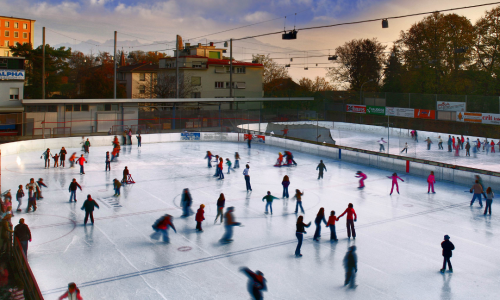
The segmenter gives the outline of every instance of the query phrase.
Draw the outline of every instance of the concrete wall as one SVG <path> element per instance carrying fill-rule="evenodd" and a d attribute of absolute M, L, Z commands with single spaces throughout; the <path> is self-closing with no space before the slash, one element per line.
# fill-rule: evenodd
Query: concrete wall
<path fill-rule="evenodd" d="M 10 80 L 0 80 L 0 107 L 8 107 L 13 106 L 18 107 L 22 106 L 20 99 L 24 99 L 24 81 Z M 19 100 L 14 100 L 10 100 L 10 88 L 18 88 L 19 90 Z"/>

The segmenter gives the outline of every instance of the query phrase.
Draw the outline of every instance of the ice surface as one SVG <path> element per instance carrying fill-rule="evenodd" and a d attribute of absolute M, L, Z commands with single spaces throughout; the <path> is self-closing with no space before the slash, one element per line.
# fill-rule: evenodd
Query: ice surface
<path fill-rule="evenodd" d="M 22 216 L 31 229 L 33 238 L 28 251 L 30 264 L 46 300 L 56 299 L 63 293 L 68 282 L 77 282 L 85 299 L 250 299 L 246 287 L 247 279 L 238 269 L 243 266 L 262 271 L 267 279 L 269 291 L 264 294 L 267 299 L 497 299 L 499 290 L 500 252 L 499 205 L 493 202 L 493 215 L 485 217 L 477 204 L 472 208 L 468 206 L 471 196 L 467 187 L 440 182 L 436 184 L 437 194 L 427 194 L 426 178 L 401 175 L 406 181 L 400 184 L 401 195 L 389 195 L 390 185 L 389 172 L 301 153 L 294 152 L 298 167 L 273 168 L 279 148 L 256 144 L 249 151 L 243 143 L 183 142 L 124 147 L 118 163 L 112 163 L 112 172 L 104 173 L 104 155 L 111 147 L 92 147 L 84 175 L 79 175 L 78 169 L 44 169 L 39 151 L 2 157 L 2 185 L 14 191 L 19 184 L 26 184 L 31 177 L 43 177 L 48 187 L 43 190 L 44 199 L 38 202 L 38 210 L 34 213 L 18 212 L 12 220 L 15 225 Z M 337 223 L 338 243 L 329 243 L 329 229 L 323 227 L 321 243 L 313 242 L 314 224 L 308 230 L 302 249 L 303 258 L 295 258 L 295 201 L 278 199 L 273 203 L 274 215 L 264 215 L 265 203 L 260 199 L 269 191 L 281 198 L 282 189 L 281 182 L 284 175 L 290 175 L 290 193 L 296 189 L 306 190 L 303 198 L 306 222 L 313 221 L 319 208 L 324 206 L 327 216 L 332 209 L 340 215 L 351 201 L 358 215 L 356 240 L 347 240 L 344 217 Z M 213 177 L 214 169 L 208 169 L 204 158 L 206 150 L 232 160 L 236 151 L 240 152 L 242 168 L 249 161 L 253 193 L 247 194 L 241 168 L 224 176 L 226 180 L 218 181 Z M 235 227 L 234 243 L 224 245 L 219 243 L 225 227 L 212 224 L 216 214 L 216 200 L 222 191 L 226 196 L 226 206 L 234 206 L 236 221 L 242 222 L 245 227 Z M 196 209 L 202 202 L 205 206 L 204 233 L 196 233 L 194 217 L 180 218 L 179 200 L 182 188 L 190 188 Z M 342 259 L 350 245 L 356 245 L 359 259 L 357 282 L 356 290 L 343 288 L 344 274 Z M 170 230 L 171 244 L 150 240 L 151 226 L 157 218 L 166 213 L 174 216 L 178 234 Z M 454 273 L 439 274 L 442 263 L 440 244 L 445 234 L 449 234 L 456 248 L 452 258 Z M 83 226 L 84 213 L 80 208 L 87 193 L 99 202 L 100 209 L 95 211 L 96 225 Z M 122 197 L 113 198 L 112 179 L 121 177 L 123 167 L 127 165 L 136 183 L 122 188 Z M 75 177 L 84 189 L 77 192 L 78 203 L 69 203 L 68 184 Z M 365 191 L 357 190 L 358 181 L 354 178 L 356 170 L 363 170 L 368 176 Z M 317 180 L 316 167 L 322 158 L 328 169 L 323 180 Z M 68 154 L 77 151 L 81 149 L 68 149 Z"/>

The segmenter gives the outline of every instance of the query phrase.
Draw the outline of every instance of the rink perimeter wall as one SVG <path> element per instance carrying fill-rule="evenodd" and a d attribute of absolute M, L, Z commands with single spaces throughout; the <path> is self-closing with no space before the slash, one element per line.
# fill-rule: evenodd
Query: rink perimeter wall
<path fill-rule="evenodd" d="M 433 170 L 437 181 L 445 181 L 468 186 L 473 184 L 475 175 L 481 175 L 485 186 L 500 186 L 500 173 L 418 159 L 375 152 L 348 147 L 286 138 L 265 136 L 265 143 L 254 140 L 253 144 L 271 145 L 288 150 L 297 151 L 346 162 L 387 170 L 391 172 L 406 173 L 426 178 Z M 171 133 L 147 134 L 142 136 L 142 144 L 178 142 L 246 142 L 243 133 L 209 133 L 205 132 L 197 133 L 190 132 L 188 133 Z M 41 155 L 48 147 L 54 152 L 62 147 L 71 148 L 81 148 L 82 137 L 66 137 L 62 138 L 43 139 L 23 141 L 1 144 L 0 148 L 2 156 L 19 154 L 25 152 L 34 152 L 39 151 Z M 92 146 L 107 146 L 111 147 L 114 136 L 90 136 L 89 140 Z M 137 141 L 133 135 L 133 144 L 135 145 Z"/>

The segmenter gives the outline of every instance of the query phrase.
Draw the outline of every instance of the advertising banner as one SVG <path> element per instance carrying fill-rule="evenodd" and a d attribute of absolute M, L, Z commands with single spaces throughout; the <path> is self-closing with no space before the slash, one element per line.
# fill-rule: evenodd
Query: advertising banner
<path fill-rule="evenodd" d="M 486 113 L 482 113 L 482 123 L 485 124 L 489 124 L 500 125 L 500 114 L 494 114 Z"/>
<path fill-rule="evenodd" d="M 457 112 L 457 116 L 456 120 L 460 122 L 465 122 L 482 123 L 482 113 L 478 113 L 462 112 Z"/>
<path fill-rule="evenodd" d="M 385 115 L 385 107 L 381 106 L 366 106 L 366 112 L 367 114 L 378 115 Z"/>
<path fill-rule="evenodd" d="M 408 108 L 387 107 L 386 107 L 386 115 L 389 116 L 395 116 L 402 117 L 413 118 L 414 116 L 414 109 Z"/>
<path fill-rule="evenodd" d="M 414 118 L 429 119 L 435 119 L 435 110 L 416 109 L 414 109 L 414 110 Z"/>
<path fill-rule="evenodd" d="M 465 112 L 466 108 L 466 103 L 464 102 L 438 102 L 437 105 L 437 110 L 440 111 L 456 111 Z"/>
<path fill-rule="evenodd" d="M 0 80 L 24 80 L 25 78 L 25 70 L 0 70 Z"/>
<path fill-rule="evenodd" d="M 366 106 L 364 105 L 357 105 L 347 104 L 346 107 L 346 112 L 355 113 L 361 113 L 365 114 L 366 112 Z"/>
<path fill-rule="evenodd" d="M 200 140 L 200 133 L 184 132 L 185 133 L 181 133 L 181 140 Z"/>

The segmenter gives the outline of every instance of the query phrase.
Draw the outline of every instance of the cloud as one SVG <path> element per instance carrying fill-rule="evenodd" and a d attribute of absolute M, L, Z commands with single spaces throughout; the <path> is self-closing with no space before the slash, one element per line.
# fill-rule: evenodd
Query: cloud
<path fill-rule="evenodd" d="M 244 21 L 251 23 L 253 23 L 265 21 L 275 18 L 276 17 L 267 12 L 261 11 L 257 11 L 252 13 L 251 13 L 244 16 Z"/>

